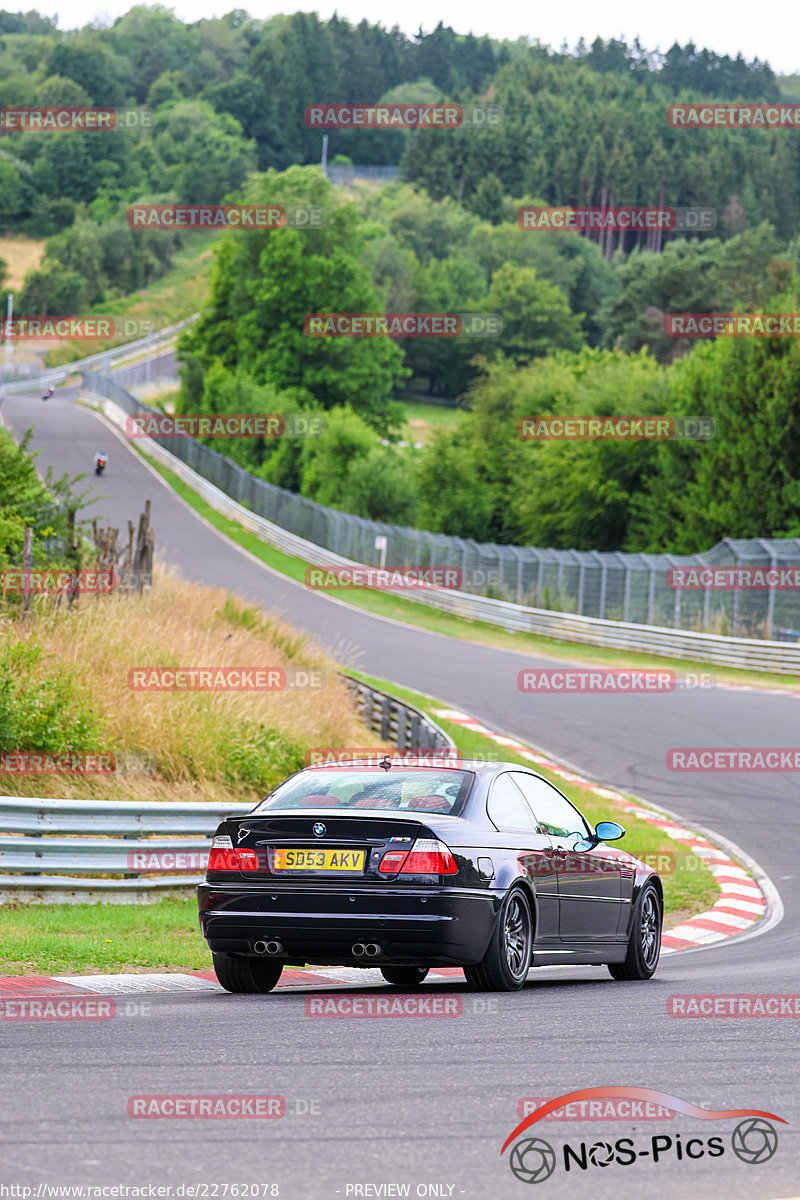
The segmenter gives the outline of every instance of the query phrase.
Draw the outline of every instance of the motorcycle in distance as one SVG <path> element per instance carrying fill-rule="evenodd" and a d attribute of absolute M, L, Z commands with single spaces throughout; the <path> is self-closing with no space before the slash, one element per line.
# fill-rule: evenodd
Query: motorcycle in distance
<path fill-rule="evenodd" d="M 94 472 L 96 476 L 101 476 L 107 464 L 107 455 L 102 452 L 98 452 L 94 458 Z"/>
<path fill-rule="evenodd" d="M 46 401 L 51 398 L 54 393 L 54 387 L 48 387 L 42 394 L 41 399 Z"/>

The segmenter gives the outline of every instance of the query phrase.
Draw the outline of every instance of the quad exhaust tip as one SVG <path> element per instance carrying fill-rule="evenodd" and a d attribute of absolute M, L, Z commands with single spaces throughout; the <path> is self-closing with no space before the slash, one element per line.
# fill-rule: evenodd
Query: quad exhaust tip
<path fill-rule="evenodd" d="M 275 955 L 282 954 L 284 950 L 283 946 L 279 941 L 275 940 L 265 941 L 261 940 L 254 943 L 253 948 L 256 953 L 262 955 Z"/>
<path fill-rule="evenodd" d="M 382 953 L 382 949 L 380 945 L 376 943 L 362 943 L 358 942 L 353 944 L 351 951 L 354 957 L 358 958 L 363 957 L 368 957 L 372 958 L 376 957 Z"/>

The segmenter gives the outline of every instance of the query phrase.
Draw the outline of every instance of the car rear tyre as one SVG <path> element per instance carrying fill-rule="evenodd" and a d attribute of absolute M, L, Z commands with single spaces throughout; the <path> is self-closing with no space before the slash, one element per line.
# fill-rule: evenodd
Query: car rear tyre
<path fill-rule="evenodd" d="M 406 989 L 413 989 L 421 985 L 428 974 L 428 967 L 400 966 L 386 966 L 380 968 L 383 977 L 389 984 Z"/>
<path fill-rule="evenodd" d="M 531 960 L 533 926 L 529 904 L 522 890 L 516 887 L 506 897 L 486 954 L 479 964 L 465 967 L 464 971 L 469 988 L 478 991 L 508 991 L 520 989 L 525 983 Z"/>
<path fill-rule="evenodd" d="M 218 980 L 225 989 L 233 993 L 267 993 L 273 989 L 281 976 L 283 965 L 280 961 L 258 959 L 232 954 L 212 953 L 213 965 Z"/>
<path fill-rule="evenodd" d="M 637 902 L 626 958 L 622 963 L 609 964 L 608 969 L 613 978 L 617 980 L 644 980 L 652 977 L 658 964 L 661 943 L 662 907 L 656 887 L 648 883 L 643 889 Z"/>

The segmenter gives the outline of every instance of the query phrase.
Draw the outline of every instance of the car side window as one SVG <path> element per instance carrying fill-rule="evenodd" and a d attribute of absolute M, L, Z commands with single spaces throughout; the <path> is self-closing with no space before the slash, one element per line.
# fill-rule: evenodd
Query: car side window
<path fill-rule="evenodd" d="M 530 810 L 510 773 L 506 772 L 498 776 L 492 783 L 487 806 L 489 817 L 498 830 L 507 831 L 539 832 Z"/>
<path fill-rule="evenodd" d="M 546 834 L 557 837 L 568 838 L 577 834 L 582 837 L 591 836 L 592 831 L 576 808 L 554 787 L 544 780 L 530 775 L 514 772 L 514 780 L 527 800 L 539 825 Z"/>

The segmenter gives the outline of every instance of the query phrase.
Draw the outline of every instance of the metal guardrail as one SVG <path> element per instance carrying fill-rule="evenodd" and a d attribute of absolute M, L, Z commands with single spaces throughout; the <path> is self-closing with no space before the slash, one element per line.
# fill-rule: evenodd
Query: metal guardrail
<path fill-rule="evenodd" d="M 525 632 L 556 639 L 737 668 L 800 675 L 800 644 L 700 633 L 661 626 L 621 622 L 547 610 L 449 589 L 429 590 L 408 589 L 402 597 L 466 619 L 495 625 L 511 632 Z M 152 439 L 144 439 L 139 443 L 153 460 L 171 470 L 214 508 L 269 544 L 314 566 L 363 566 L 294 534 L 243 506 Z M 124 431 L 127 411 L 106 396 L 87 389 L 82 395 L 100 407 L 108 419 Z"/>
<path fill-rule="evenodd" d="M 109 802 L 10 797 L 0 797 L 0 898 L 45 898 L 51 901 L 83 901 L 96 898 L 134 900 L 201 883 L 204 874 L 187 874 L 174 855 L 190 855 L 190 865 L 196 865 L 197 856 L 207 854 L 215 826 L 227 815 L 249 811 L 246 806 L 235 804 Z M 147 857 L 158 854 L 158 874 L 147 873 Z M 167 872 L 174 861 L 178 873 Z M 148 834 L 170 835 L 152 838 Z"/>
<path fill-rule="evenodd" d="M 122 361 L 140 351 L 160 347 L 197 318 L 198 313 L 193 316 L 157 332 L 88 357 L 55 368 L 51 368 L 20 381 L 2 382 L 2 369 L 0 365 L 0 394 L 14 394 L 26 392 L 41 386 L 54 385 L 83 370 L 111 369 L 117 361 Z"/>
<path fill-rule="evenodd" d="M 225 816 L 250 812 L 248 806 L 232 803 L 115 802 L 11 797 L 0 797 L 0 903 L 7 899 L 77 902 L 91 900 L 135 902 L 195 886 L 205 877 L 190 871 L 203 863 L 210 848 L 213 830 Z M 368 727 L 403 750 L 455 749 L 455 742 L 424 712 L 353 677 L 343 676 Z"/>
<path fill-rule="evenodd" d="M 342 676 L 355 695 L 358 710 L 368 728 L 379 735 L 385 741 L 390 741 L 401 750 L 421 750 L 456 749 L 454 740 L 424 712 L 351 676 Z"/>

